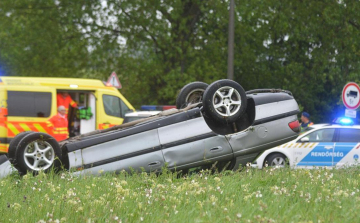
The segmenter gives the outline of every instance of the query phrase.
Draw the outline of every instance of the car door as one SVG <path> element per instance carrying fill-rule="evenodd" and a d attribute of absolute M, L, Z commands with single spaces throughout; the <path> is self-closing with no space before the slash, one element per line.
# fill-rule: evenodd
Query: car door
<path fill-rule="evenodd" d="M 295 168 L 311 168 L 315 166 L 328 167 L 333 166 L 333 156 L 335 144 L 334 141 L 335 132 L 335 128 L 323 128 L 325 129 L 320 129 L 312 132 L 300 138 L 292 147 L 294 158 Z"/>
<path fill-rule="evenodd" d="M 158 129 L 160 141 L 165 161 L 170 169 L 174 168 L 181 169 L 196 167 L 214 162 L 214 161 L 231 160 L 233 157 L 233 152 L 227 140 L 224 136 L 213 133 L 206 123 L 203 117 L 193 119 L 160 128 Z"/>
<path fill-rule="evenodd" d="M 139 133 L 122 137 L 121 134 L 129 134 L 125 131 L 123 132 L 114 132 L 107 135 L 98 136 L 101 140 L 107 137 L 111 137 L 116 139 L 96 144 L 97 137 L 90 137 L 89 139 L 79 143 L 79 145 L 90 142 L 95 145 L 73 151 L 69 150 L 69 157 L 70 167 L 74 167 L 77 169 L 84 169 L 83 172 L 88 173 L 96 174 L 103 171 L 111 172 L 124 170 L 129 171 L 133 170 L 138 171 L 145 171 L 147 172 L 159 170 L 164 166 L 164 159 L 161 150 L 157 129 L 141 132 L 141 126 L 138 127 Z M 132 131 L 136 131 L 136 129 L 132 129 Z M 75 147 L 77 147 L 75 141 Z"/>
<path fill-rule="evenodd" d="M 358 163 L 360 154 L 360 129 L 350 128 L 339 128 L 337 130 L 335 147 L 334 154 L 334 159 L 333 161 L 335 166 L 354 165 L 352 164 Z"/>
<path fill-rule="evenodd" d="M 92 116 L 86 119 L 82 118 L 81 120 L 80 118 L 80 134 L 84 134 L 96 130 L 96 116 L 97 118 L 96 109 L 96 98 L 94 94 L 92 93 L 82 93 L 82 94 L 84 98 L 84 104 L 91 109 Z"/>

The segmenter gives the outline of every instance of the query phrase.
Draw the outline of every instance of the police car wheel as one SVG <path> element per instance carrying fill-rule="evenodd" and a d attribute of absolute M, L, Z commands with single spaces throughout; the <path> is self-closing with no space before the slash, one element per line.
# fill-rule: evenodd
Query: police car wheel
<path fill-rule="evenodd" d="M 269 166 L 282 168 L 286 166 L 287 164 L 286 156 L 283 156 L 285 155 L 278 153 L 274 153 L 276 154 L 272 154 L 266 158 L 266 162 L 268 165 Z"/>
<path fill-rule="evenodd" d="M 60 169 L 61 165 L 62 155 L 59 144 L 53 137 L 49 135 L 44 133 L 34 132 L 23 137 L 19 143 L 16 150 L 16 162 L 13 166 L 19 171 L 20 175 L 24 175 L 28 172 L 32 172 L 35 174 L 40 171 L 49 172 L 52 168 L 56 172 Z"/>
<path fill-rule="evenodd" d="M 246 94 L 244 90 L 241 85 L 234 81 L 225 79 L 223 80 L 219 80 L 214 82 L 205 90 L 203 98 L 204 113 L 209 117 L 216 122 L 226 124 L 232 123 L 238 120 L 242 115 L 245 111 L 247 106 L 247 101 Z"/>
<path fill-rule="evenodd" d="M 8 154 L 7 155 L 10 162 L 10 163 L 14 165 L 15 161 L 16 163 L 15 157 L 16 153 L 16 149 L 19 143 L 23 137 L 31 133 L 34 133 L 31 131 L 24 131 L 26 132 L 22 132 L 16 135 L 10 142 L 8 150 Z"/>
<path fill-rule="evenodd" d="M 209 85 L 203 82 L 193 82 L 184 86 L 180 91 L 177 97 L 176 102 L 176 109 L 180 109 L 184 108 L 190 104 L 194 104 L 197 103 L 202 102 L 203 94 L 205 90 L 208 86 Z"/>

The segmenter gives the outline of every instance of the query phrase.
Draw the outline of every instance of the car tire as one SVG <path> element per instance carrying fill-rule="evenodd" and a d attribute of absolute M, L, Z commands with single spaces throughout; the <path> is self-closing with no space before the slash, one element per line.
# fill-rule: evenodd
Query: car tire
<path fill-rule="evenodd" d="M 16 150 L 16 157 L 15 155 L 16 162 L 13 166 L 19 171 L 20 175 L 24 175 L 28 172 L 32 172 L 35 174 L 41 170 L 45 172 L 49 172 L 52 168 L 56 172 L 59 170 L 62 164 L 62 155 L 60 147 L 57 141 L 51 136 L 45 133 L 35 132 L 23 137 L 19 143 Z"/>
<path fill-rule="evenodd" d="M 176 109 L 180 109 L 184 108 L 190 104 L 198 103 L 202 101 L 203 94 L 206 89 L 209 85 L 203 82 L 193 82 L 184 86 L 180 91 L 177 97 L 176 102 Z"/>
<path fill-rule="evenodd" d="M 276 153 L 269 155 L 265 160 L 266 163 L 267 161 L 268 166 L 277 167 L 283 168 L 284 167 L 287 165 L 286 156 L 280 153 Z"/>
<path fill-rule="evenodd" d="M 247 106 L 247 101 L 246 94 L 244 90 L 241 85 L 236 82 L 231 80 L 224 79 L 213 82 L 205 91 L 203 97 L 203 103 L 204 111 L 205 115 L 209 117 L 218 123 L 228 124 L 237 121 L 245 111 Z"/>
<path fill-rule="evenodd" d="M 10 142 L 8 150 L 8 154 L 7 155 L 10 162 L 10 163 L 14 165 L 16 152 L 16 149 L 19 143 L 23 137 L 33 132 L 31 131 L 24 131 L 26 132 L 22 132 L 16 135 Z"/>

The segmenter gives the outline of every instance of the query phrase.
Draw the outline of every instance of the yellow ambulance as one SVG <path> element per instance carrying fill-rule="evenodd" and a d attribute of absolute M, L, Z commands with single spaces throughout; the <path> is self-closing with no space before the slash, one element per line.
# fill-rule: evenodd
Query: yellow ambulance
<path fill-rule="evenodd" d="M 116 125 L 122 124 L 126 113 L 130 111 L 136 111 L 133 107 L 117 89 L 111 86 L 106 86 L 101 80 L 69 78 L 52 78 L 30 77 L 0 77 L 0 153 L 7 153 L 9 142 L 19 133 L 25 131 L 33 131 L 51 133 L 46 124 L 47 120 L 57 113 L 57 94 L 67 92 L 77 104 L 79 109 L 69 107 L 68 116 L 70 137 L 96 130 L 97 129 L 104 129 Z M 85 117 L 81 117 L 81 115 L 85 109 L 86 111 Z"/>

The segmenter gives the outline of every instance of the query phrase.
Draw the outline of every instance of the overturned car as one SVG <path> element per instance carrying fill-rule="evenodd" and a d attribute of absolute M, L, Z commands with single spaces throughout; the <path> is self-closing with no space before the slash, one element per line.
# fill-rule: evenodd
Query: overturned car
<path fill-rule="evenodd" d="M 170 169 L 186 171 L 195 167 L 205 168 L 215 163 L 219 165 L 227 163 L 221 167 L 228 169 L 233 169 L 252 161 L 264 150 L 277 146 L 294 139 L 298 136 L 299 128 L 297 117 L 299 110 L 298 105 L 290 92 L 282 90 L 262 89 L 245 92 L 239 84 L 230 80 L 219 80 L 210 85 L 200 82 L 189 83 L 180 92 L 177 99 L 177 109 L 168 110 L 153 116 L 103 130 L 99 130 L 64 140 L 59 143 L 52 137 L 44 133 L 34 132 L 23 132 L 16 136 L 10 143 L 8 157 L 0 157 L 0 175 L 9 172 L 10 163 L 22 174 L 29 172 L 48 171 L 53 168 L 58 169 L 62 166 L 68 169 L 76 169 L 78 174 L 90 173 L 94 174 L 105 171 L 117 172 L 123 170 L 148 171 L 158 171 L 166 165 Z"/>

